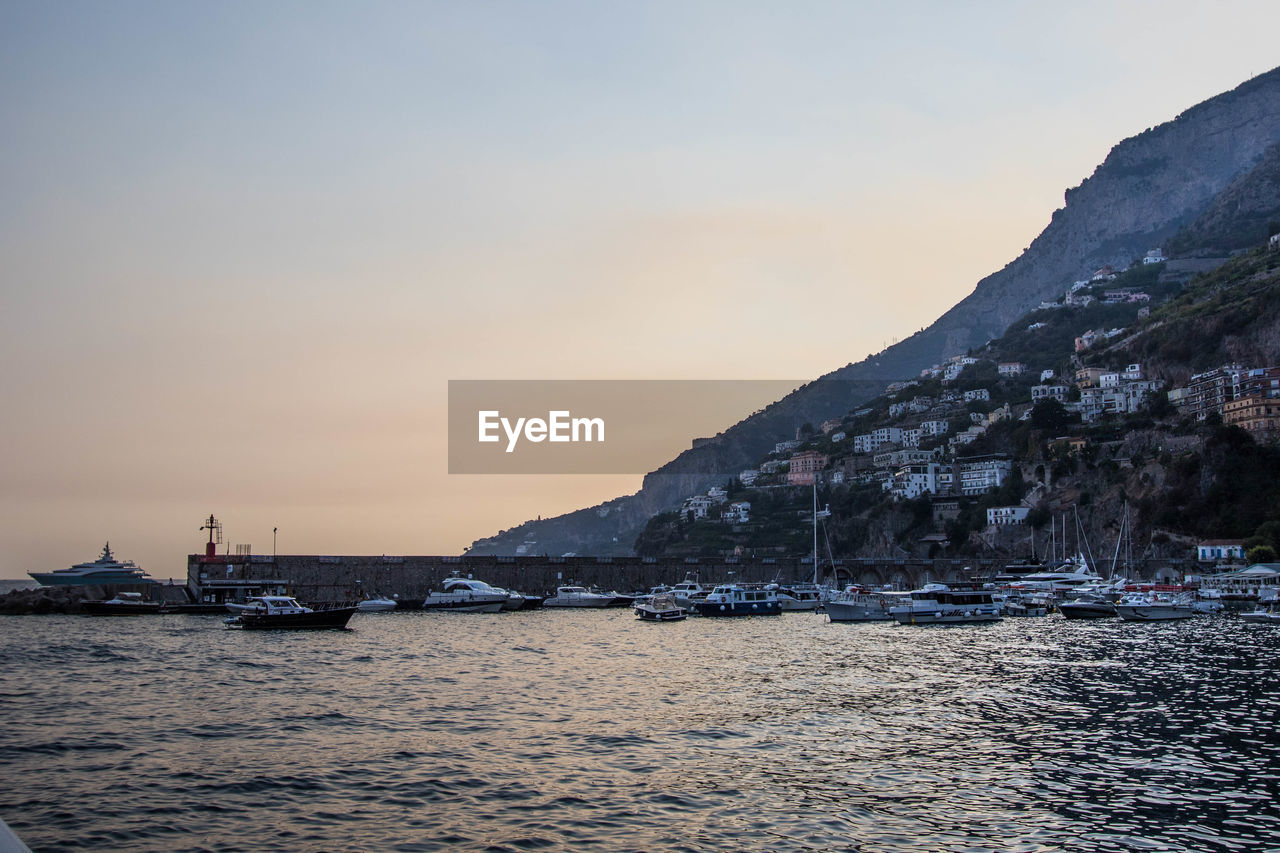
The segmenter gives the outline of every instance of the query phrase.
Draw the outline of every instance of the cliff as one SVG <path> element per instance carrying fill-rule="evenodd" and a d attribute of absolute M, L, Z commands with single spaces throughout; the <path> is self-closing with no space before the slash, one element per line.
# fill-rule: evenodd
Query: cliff
<path fill-rule="evenodd" d="M 1089 177 L 1065 194 L 1065 207 L 1054 212 L 1047 227 L 1015 261 L 978 282 L 973 292 L 926 329 L 866 360 L 836 370 L 722 433 L 705 446 L 688 451 L 646 477 L 639 493 L 555 518 L 532 522 L 473 543 L 471 554 L 512 554 L 523 544 L 528 553 L 565 553 L 626 554 L 649 517 L 757 462 L 774 442 L 793 437 L 796 426 L 845 413 L 880 392 L 883 381 L 913 377 L 923 368 L 986 343 L 1043 300 L 1060 296 L 1073 282 L 1108 264 L 1119 269 L 1208 216 L 1207 229 L 1216 221 L 1213 206 L 1218 200 L 1226 218 L 1243 204 L 1267 217 L 1269 200 L 1265 184 L 1280 138 L 1280 67 L 1183 112 L 1173 120 L 1118 143 Z"/>

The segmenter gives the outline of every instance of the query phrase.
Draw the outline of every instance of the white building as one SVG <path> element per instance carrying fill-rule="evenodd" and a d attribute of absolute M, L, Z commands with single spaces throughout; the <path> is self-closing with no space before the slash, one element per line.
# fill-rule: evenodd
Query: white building
<path fill-rule="evenodd" d="M 922 422 L 920 429 L 923 436 L 930 436 L 928 437 L 943 435 L 949 431 L 950 425 L 948 420 L 931 420 Z"/>
<path fill-rule="evenodd" d="M 1000 486 L 1012 471 L 1012 461 L 1007 457 L 992 454 L 988 456 L 972 457 L 956 460 L 956 472 L 960 492 L 965 495 L 980 495 Z"/>
<path fill-rule="evenodd" d="M 1062 385 L 1050 385 L 1040 384 L 1031 387 L 1031 397 L 1033 405 L 1043 400 L 1054 399 L 1065 404 L 1069 391 L 1069 387 Z"/>
<path fill-rule="evenodd" d="M 760 473 L 758 469 L 747 469 L 740 472 L 738 476 L 739 481 L 744 485 L 752 485 L 756 480 Z"/>
<path fill-rule="evenodd" d="M 890 489 L 895 501 L 913 499 L 924 494 L 935 494 L 937 490 L 937 477 L 940 466 L 936 461 L 902 466 L 894 473 Z"/>
<path fill-rule="evenodd" d="M 987 509 L 987 525 L 1005 525 L 1024 524 L 1029 511 L 1029 507 L 1017 506 L 1009 506 L 1005 507 L 995 507 Z"/>
<path fill-rule="evenodd" d="M 965 402 L 980 401 L 990 401 L 990 394 L 988 389 L 981 388 L 964 392 L 963 398 Z"/>

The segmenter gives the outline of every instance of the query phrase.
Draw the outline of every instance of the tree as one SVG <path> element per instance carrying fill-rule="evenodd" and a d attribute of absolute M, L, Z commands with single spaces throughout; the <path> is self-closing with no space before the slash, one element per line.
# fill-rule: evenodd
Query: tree
<path fill-rule="evenodd" d="M 1032 411 L 1030 421 L 1033 428 L 1059 435 L 1065 431 L 1070 421 L 1070 415 L 1061 402 L 1051 397 L 1037 402 Z"/>
<path fill-rule="evenodd" d="M 1246 553 L 1246 559 L 1249 564 L 1276 562 L 1277 554 L 1275 549 L 1269 545 L 1259 545 L 1249 549 Z"/>

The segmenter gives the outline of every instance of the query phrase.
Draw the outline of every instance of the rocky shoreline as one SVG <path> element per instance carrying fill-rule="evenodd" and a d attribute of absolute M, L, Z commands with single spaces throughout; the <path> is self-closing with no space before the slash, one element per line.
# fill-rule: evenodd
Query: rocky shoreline
<path fill-rule="evenodd" d="M 98 600 L 99 596 L 93 595 L 100 589 L 96 587 L 41 587 L 11 591 L 0 596 L 0 614 L 11 615 L 75 614 L 83 612 L 82 603 L 91 600 Z"/>

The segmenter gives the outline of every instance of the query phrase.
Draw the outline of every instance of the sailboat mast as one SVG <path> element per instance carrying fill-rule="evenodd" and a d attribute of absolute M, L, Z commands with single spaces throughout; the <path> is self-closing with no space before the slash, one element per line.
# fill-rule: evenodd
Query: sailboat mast
<path fill-rule="evenodd" d="M 816 491 L 817 472 L 815 470 L 814 474 L 812 495 L 813 507 L 812 505 L 813 519 L 813 570 L 814 574 L 813 581 L 815 588 L 819 583 L 818 560 L 817 514 Z"/>

